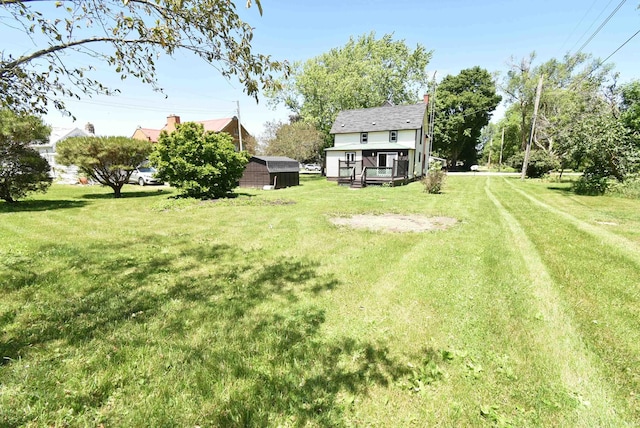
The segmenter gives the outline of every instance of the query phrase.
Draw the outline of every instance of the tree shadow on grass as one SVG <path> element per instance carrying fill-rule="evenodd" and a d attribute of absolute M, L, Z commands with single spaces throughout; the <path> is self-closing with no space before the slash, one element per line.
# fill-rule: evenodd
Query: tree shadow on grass
<path fill-rule="evenodd" d="M 121 192 L 120 199 L 129 198 L 139 198 L 150 197 L 165 196 L 171 194 L 170 192 L 165 189 L 159 188 L 161 189 L 157 189 L 146 191 L 133 191 L 135 192 L 125 191 Z M 114 193 L 89 193 L 81 196 L 86 199 L 114 199 Z"/>
<path fill-rule="evenodd" d="M 547 186 L 547 189 L 560 193 L 567 194 L 574 194 L 574 190 L 570 187 L 566 187 L 554 185 L 550 185 L 552 186 Z"/>
<path fill-rule="evenodd" d="M 19 212 L 31 212 L 46 211 L 62 209 L 79 208 L 83 207 L 88 204 L 86 201 L 76 200 L 25 200 L 12 203 L 0 202 L 0 213 Z"/>
<path fill-rule="evenodd" d="M 216 426 L 270 426 L 276 421 L 281 424 L 288 422 L 293 426 L 324 426 L 329 427 L 344 426 L 355 395 L 366 395 L 371 386 L 385 386 L 407 374 L 406 367 L 393 360 L 384 346 L 368 342 L 365 338 L 345 338 L 323 339 L 320 332 L 325 319 L 325 312 L 317 307 L 303 307 L 289 310 L 277 315 L 266 316 L 252 328 L 247 325 L 239 325 L 236 333 L 244 338 L 245 346 L 228 348 L 226 359 L 245 382 L 245 387 L 234 390 L 220 405 L 221 410 L 209 415 L 206 420 Z M 249 360 L 245 358 L 247 348 L 257 350 L 270 358 Z"/>
<path fill-rule="evenodd" d="M 406 373 L 405 368 L 391 358 L 385 346 L 360 337 L 328 337 L 321 331 L 327 316 L 316 300 L 341 284 L 332 274 L 320 274 L 321 262 L 304 258 L 267 258 L 260 252 L 223 244 L 193 246 L 191 240 L 152 236 L 114 244 L 93 243 L 82 248 L 49 245 L 40 249 L 54 269 L 45 262 L 32 268 L 27 281 L 10 296 L 38 310 L 14 309 L 0 314 L 0 329 L 3 333 L 0 349 L 6 375 L 10 374 L 13 361 L 29 361 L 33 354 L 54 347 L 66 351 L 66 359 L 86 360 L 97 349 L 114 349 L 114 357 L 107 364 L 111 370 L 129 370 L 143 351 L 148 374 L 143 383 L 124 376 L 119 382 L 99 382 L 77 395 L 41 390 L 29 392 L 32 385 L 22 385 L 26 397 L 38 397 L 39 422 L 52 422 L 62 409 L 73 408 L 75 417 L 96 414 L 108 400 L 115 413 L 127 409 L 128 420 L 112 414 L 114 423 L 183 426 L 188 425 L 245 426 L 293 425 L 344 426 L 352 404 L 343 396 L 365 394 L 372 385 L 386 385 Z M 181 407 L 170 397 L 193 396 L 191 413 Z M 77 381 L 87 373 L 68 371 L 75 365 L 68 365 L 64 376 Z M 15 425 L 28 422 L 28 417 L 8 412 Z M 142 403 L 125 394 L 129 391 L 150 397 Z M 5 377 L 8 386 L 21 381 L 25 374 Z M 159 253 L 156 249 L 172 245 L 174 253 Z M 65 380 L 51 389 L 65 390 Z M 74 283 L 67 285 L 68 273 L 73 272 Z M 153 360 L 158 353 L 168 354 L 163 359 Z M 106 369 L 96 362 L 95 372 Z M 200 339 L 192 340 L 196 328 Z M 198 414 L 198 421 L 186 415 Z M 228 390 L 223 395 L 211 391 Z M 154 393 L 169 388 L 166 394 Z"/>

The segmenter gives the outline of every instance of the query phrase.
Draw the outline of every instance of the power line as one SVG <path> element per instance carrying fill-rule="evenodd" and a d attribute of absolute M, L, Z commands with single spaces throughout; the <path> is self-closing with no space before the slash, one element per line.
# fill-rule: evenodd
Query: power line
<path fill-rule="evenodd" d="M 594 0 L 590 7 L 588 8 L 583 16 L 573 29 L 569 35 L 563 43 L 560 49 L 561 52 L 562 50 L 569 40 L 571 39 L 575 32 L 582 23 L 597 2 L 599 0 Z M 575 43 L 577 44 L 582 37 L 584 37 L 584 33 L 583 36 Z"/>
<path fill-rule="evenodd" d="M 613 1 L 614 0 L 610 0 L 607 4 L 593 21 L 580 37 L 574 44 L 569 51 L 570 53 L 576 46 L 585 36 L 591 29 L 596 22 L 598 20 Z"/>
<path fill-rule="evenodd" d="M 592 74 L 595 71 L 603 65 L 614 55 L 623 47 L 640 33 L 640 30 L 638 30 L 624 42 L 619 46 L 609 55 L 603 60 L 598 62 L 598 64 L 594 67 L 585 75 L 581 79 L 576 82 L 572 83 L 572 86 L 577 85 Z"/>
<path fill-rule="evenodd" d="M 603 64 L 609 59 L 623 47 L 630 41 L 639 34 L 640 34 L 640 30 L 639 30 L 630 37 L 615 50 L 606 58 L 603 60 L 597 68 Z"/>
<path fill-rule="evenodd" d="M 206 108 L 180 107 L 180 105 L 171 102 L 171 106 L 158 106 L 158 103 L 153 103 L 154 105 L 125 102 L 121 102 L 114 100 L 113 101 L 109 100 L 85 99 L 79 100 L 71 98 L 62 97 L 64 101 L 72 101 L 78 104 L 84 104 L 123 109 L 132 110 L 153 111 L 162 112 L 167 110 L 167 108 L 179 108 L 181 112 L 198 114 L 230 112 L 228 107 L 220 107 L 210 109 Z"/>
<path fill-rule="evenodd" d="M 602 29 L 609 21 L 619 10 L 626 1 L 627 0 L 621 0 L 621 1 L 618 5 L 611 13 L 596 30 L 590 37 L 580 48 L 576 53 L 576 54 L 581 52 L 593 39 Z"/>

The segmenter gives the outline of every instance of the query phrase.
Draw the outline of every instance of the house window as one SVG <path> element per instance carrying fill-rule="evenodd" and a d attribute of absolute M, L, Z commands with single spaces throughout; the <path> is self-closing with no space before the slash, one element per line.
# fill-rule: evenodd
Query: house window
<path fill-rule="evenodd" d="M 397 142 L 398 138 L 398 131 L 396 130 L 391 130 L 393 131 L 389 131 L 389 141 L 392 142 Z"/>
<path fill-rule="evenodd" d="M 362 132 L 361 135 L 361 144 L 366 144 L 368 141 L 368 133 L 366 132 Z"/>
<path fill-rule="evenodd" d="M 355 158 L 356 156 L 355 152 L 347 152 L 346 155 L 346 162 L 349 163 L 353 163 L 355 162 Z"/>

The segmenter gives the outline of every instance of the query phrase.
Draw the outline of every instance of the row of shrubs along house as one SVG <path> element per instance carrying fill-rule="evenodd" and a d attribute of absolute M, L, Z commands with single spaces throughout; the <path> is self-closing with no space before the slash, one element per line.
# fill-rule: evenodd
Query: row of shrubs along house
<path fill-rule="evenodd" d="M 428 96 L 424 96 L 424 103 L 409 105 L 394 105 L 387 103 L 381 107 L 343 111 L 339 113 L 331 129 L 331 133 L 334 137 L 334 146 L 326 149 L 325 173 L 328 180 L 357 187 L 370 184 L 401 183 L 420 178 L 426 173 L 429 157 L 428 124 Z M 299 165 L 297 161 L 284 157 L 252 156 L 240 182 L 240 187 L 268 187 L 277 188 L 299 185 Z M 76 128 L 53 128 L 49 143 L 33 145 L 51 164 L 53 176 L 67 183 L 77 181 L 77 170 L 55 163 L 56 143 L 68 137 L 95 135 L 94 126 L 88 123 L 84 130 Z M 200 121 L 206 131 L 225 132 L 232 136 L 236 149 L 240 150 L 241 143 L 240 134 L 245 141 L 252 136 L 235 117 Z M 132 137 L 152 143 L 157 143 L 161 131 L 173 132 L 181 122 L 180 115 L 168 115 L 166 124 L 160 129 L 137 127 Z"/>

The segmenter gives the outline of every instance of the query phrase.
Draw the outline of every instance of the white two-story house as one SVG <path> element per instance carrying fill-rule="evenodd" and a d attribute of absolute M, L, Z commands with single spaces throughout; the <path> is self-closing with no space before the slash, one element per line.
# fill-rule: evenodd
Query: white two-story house
<path fill-rule="evenodd" d="M 424 103 L 412 105 L 386 105 L 382 107 L 343 111 L 339 113 L 330 131 L 334 136 L 334 147 L 325 149 L 326 155 L 326 175 L 327 179 L 350 184 L 355 187 L 369 184 L 400 183 L 418 179 L 424 175 L 428 156 L 429 145 L 427 140 L 428 126 L 427 96 Z"/>

